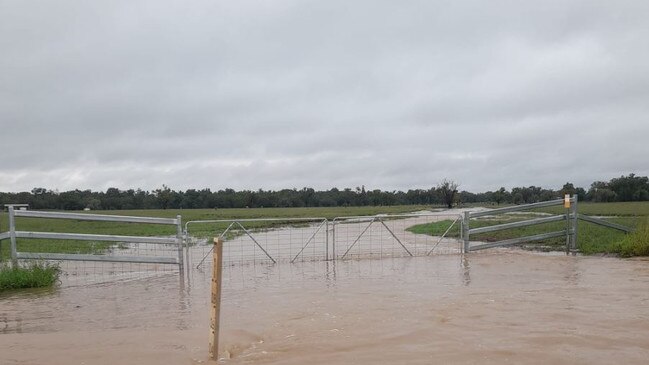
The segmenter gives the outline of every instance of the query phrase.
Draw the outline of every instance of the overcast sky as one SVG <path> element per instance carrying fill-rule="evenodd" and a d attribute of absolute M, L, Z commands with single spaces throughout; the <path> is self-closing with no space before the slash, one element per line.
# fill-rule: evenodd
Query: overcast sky
<path fill-rule="evenodd" d="M 445 177 L 460 182 L 462 190 L 479 191 L 532 184 L 557 189 L 568 180 L 586 188 L 594 180 L 605 180 L 631 172 L 649 175 L 649 1 L 305 1 L 54 1 L 0 0 L 0 191 L 21 191 L 39 187 L 54 189 L 158 188 L 165 184 L 173 189 L 204 188 L 264 189 L 354 187 L 389 189 L 431 188 Z"/>

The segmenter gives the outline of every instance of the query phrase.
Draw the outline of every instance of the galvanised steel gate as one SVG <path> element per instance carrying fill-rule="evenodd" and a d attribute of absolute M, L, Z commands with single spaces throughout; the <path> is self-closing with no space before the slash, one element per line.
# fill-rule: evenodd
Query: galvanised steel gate
<path fill-rule="evenodd" d="M 514 206 L 477 212 L 464 211 L 463 230 L 464 252 L 468 252 L 473 251 L 497 247 L 503 247 L 552 238 L 561 237 L 566 237 L 566 252 L 576 251 L 577 227 L 577 197 L 576 195 L 567 199 L 560 199 L 537 203 Z M 490 243 L 484 243 L 471 246 L 470 241 L 471 235 L 536 225 L 561 221 L 567 222 L 565 229 L 557 231 L 528 236 L 513 238 Z M 558 206 L 564 205 L 568 203 L 570 207 L 566 209 L 565 214 L 544 217 L 477 228 L 470 228 L 470 222 L 472 218 L 475 218 L 498 215 L 506 213 L 519 212 L 539 208 Z"/>
<path fill-rule="evenodd" d="M 213 247 L 190 235 L 189 226 L 196 224 L 210 224 L 207 235 L 220 237 L 226 241 L 226 263 L 296 261 L 330 260 L 373 257 L 422 256 L 435 254 L 471 252 L 490 248 L 511 246 L 527 242 L 559 237 L 566 237 L 566 252 L 577 252 L 577 219 L 627 232 L 633 229 L 614 223 L 577 213 L 577 195 L 563 199 L 475 212 L 465 211 L 464 215 L 440 213 L 421 213 L 386 215 L 326 218 L 279 218 L 189 221 L 183 230 L 181 217 L 163 218 L 17 210 L 9 206 L 9 232 L 0 232 L 0 242 L 10 240 L 11 259 L 14 264 L 19 260 L 47 260 L 166 264 L 191 267 L 201 265 Z M 175 235 L 164 237 L 130 236 L 118 235 L 51 232 L 39 232 L 16 230 L 16 217 L 106 222 L 137 223 L 175 226 Z M 62 245 L 69 241 L 114 242 L 110 249 L 91 253 L 70 253 L 74 250 L 63 250 L 51 252 L 18 251 L 17 239 L 41 239 L 63 241 Z M 571 205 L 564 214 L 552 215 L 495 225 L 471 228 L 472 219 L 567 204 Z M 478 234 L 562 221 L 566 223 L 565 228 L 556 231 L 486 243 L 471 243 L 471 238 Z M 37 248 L 47 248 L 48 242 Z"/>
<path fill-rule="evenodd" d="M 10 248 L 12 264 L 16 265 L 18 260 L 94 261 L 105 262 L 137 263 L 154 264 L 169 264 L 178 265 L 182 272 L 183 262 L 183 242 L 181 217 L 171 218 L 162 218 L 72 213 L 20 210 L 15 210 L 13 206 L 9 206 L 9 231 L 0 235 L 0 239 L 9 239 L 11 243 Z M 16 217 L 55 219 L 82 221 L 134 223 L 176 226 L 175 235 L 167 237 L 132 236 L 76 233 L 46 232 L 23 231 L 16 229 Z M 103 242 L 114 242 L 116 248 L 108 250 L 108 253 L 100 251 L 89 254 L 45 252 L 18 252 L 17 239 L 38 239 L 72 241 Z M 47 248 L 49 242 L 38 247 Z M 63 252 L 70 251 L 63 248 Z"/>
<path fill-rule="evenodd" d="M 280 261 L 288 261 L 292 263 L 298 261 L 330 260 L 330 255 L 328 230 L 330 222 L 324 217 L 301 217 L 299 218 L 268 218 L 246 219 L 199 220 L 186 222 L 184 232 L 187 244 L 187 253 L 188 261 L 197 260 L 189 265 L 200 268 L 206 260 L 214 247 L 211 241 L 212 237 L 218 237 L 227 242 L 224 248 L 224 260 L 225 264 L 252 262 L 262 262 L 269 261 L 273 263 Z M 210 232 L 208 240 L 193 237 L 192 235 L 204 235 L 205 231 Z M 204 226 L 202 231 L 197 227 Z"/>
<path fill-rule="evenodd" d="M 192 262 L 191 266 L 200 267 L 206 262 L 214 246 L 210 239 L 192 237 L 196 235 L 205 235 L 206 229 L 212 236 L 225 240 L 223 258 L 226 265 L 234 263 L 316 261 L 358 258 L 413 256 L 424 256 L 434 254 L 461 253 L 461 215 L 455 214 L 421 213 L 388 215 L 337 217 L 331 220 L 322 217 L 302 218 L 279 218 L 189 221 L 185 223 L 185 234 L 188 249 L 186 255 Z M 412 228 L 421 224 L 425 233 L 415 233 Z M 440 231 L 436 233 L 425 227 L 434 223 Z M 206 225 L 199 230 L 200 225 Z"/>
<path fill-rule="evenodd" d="M 337 259 L 375 257 L 424 256 L 435 254 L 454 254 L 461 253 L 460 241 L 461 233 L 461 216 L 457 214 L 437 213 L 402 214 L 348 217 L 337 217 L 332 220 L 331 224 L 332 258 Z M 422 227 L 415 232 L 414 227 Z"/>

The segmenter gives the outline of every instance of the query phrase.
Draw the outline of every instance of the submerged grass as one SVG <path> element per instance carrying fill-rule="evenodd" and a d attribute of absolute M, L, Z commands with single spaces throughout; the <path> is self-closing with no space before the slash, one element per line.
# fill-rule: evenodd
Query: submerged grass
<path fill-rule="evenodd" d="M 27 288 L 47 287 L 51 286 L 58 280 L 60 273 L 60 268 L 56 265 L 41 263 L 32 263 L 31 265 L 22 267 L 19 266 L 15 267 L 4 266 L 0 267 L 0 292 L 8 290 Z"/>

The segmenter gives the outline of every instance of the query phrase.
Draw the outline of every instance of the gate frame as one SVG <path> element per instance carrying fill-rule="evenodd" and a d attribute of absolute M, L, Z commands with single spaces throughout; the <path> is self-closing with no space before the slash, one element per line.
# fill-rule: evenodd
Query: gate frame
<path fill-rule="evenodd" d="M 236 223 L 244 232 L 263 252 L 273 263 L 277 262 L 255 238 L 251 232 L 240 223 L 253 222 L 312 222 L 319 223 L 315 231 L 309 238 L 295 257 L 290 260 L 292 264 L 313 240 L 324 225 L 325 227 L 325 261 L 330 261 L 329 250 L 329 220 L 324 217 L 289 217 L 285 218 L 267 218 L 229 219 L 207 220 L 199 220 L 187 221 L 183 232 L 186 242 L 187 251 L 189 251 L 189 224 L 196 224 L 219 223 L 229 223 L 228 227 L 216 238 L 223 240 L 225 235 Z M 214 245 L 204 256 L 196 266 L 197 269 L 200 268 L 210 254 L 214 250 Z M 188 267 L 192 265 L 188 262 Z M 187 256 L 189 257 L 189 252 Z"/>
<path fill-rule="evenodd" d="M 0 239 L 7 235 L 11 242 L 11 258 L 12 266 L 16 267 L 19 260 L 31 259 L 40 260 L 118 262 L 172 264 L 178 265 L 181 274 L 184 266 L 183 249 L 182 222 L 180 214 L 173 218 L 142 217 L 132 216 L 109 215 L 22 210 L 15 210 L 13 206 L 9 206 L 9 232 L 0 235 Z M 99 241 L 158 244 L 175 244 L 178 248 L 178 257 L 126 256 L 84 254 L 17 252 L 17 238 L 34 238 L 38 239 Z M 90 234 L 76 233 L 20 231 L 16 230 L 15 217 L 77 220 L 150 224 L 171 225 L 176 226 L 176 234 L 174 238 L 158 237 Z"/>
<path fill-rule="evenodd" d="M 567 198 L 570 203 L 570 207 L 566 209 L 566 213 L 559 215 L 553 215 L 549 217 L 538 218 L 521 221 L 471 229 L 470 226 L 470 219 L 479 217 L 502 214 L 512 212 L 518 212 L 538 208 L 562 205 L 567 201 L 564 199 L 559 199 L 536 203 L 520 205 L 479 212 L 464 211 L 463 228 L 464 252 L 467 253 L 473 251 L 497 247 L 505 247 L 532 241 L 565 236 L 566 238 L 566 253 L 576 252 L 577 226 L 577 206 L 578 198 L 576 194 L 571 197 Z M 521 237 L 483 244 L 471 247 L 470 244 L 470 235 L 528 226 L 559 221 L 566 220 L 566 229 L 559 231 Z"/>
<path fill-rule="evenodd" d="M 343 259 L 351 249 L 360 239 L 371 225 L 378 220 L 388 231 L 391 235 L 412 258 L 414 256 L 394 233 L 385 223 L 382 219 L 398 218 L 396 219 L 403 218 L 401 219 L 424 217 L 434 217 L 455 218 L 451 224 L 431 249 L 427 252 L 426 256 L 430 255 L 446 236 L 450 230 L 456 223 L 460 222 L 460 237 L 457 241 L 462 242 L 463 226 L 462 215 L 458 213 L 452 214 L 442 212 L 440 213 L 414 214 L 381 214 L 370 216 L 342 216 L 336 217 L 331 221 L 332 225 L 332 260 Z M 357 220 L 358 223 L 365 222 L 369 222 L 368 226 L 364 229 L 352 244 L 348 248 L 346 252 L 340 258 L 336 257 L 336 225 L 341 224 L 346 220 Z"/>

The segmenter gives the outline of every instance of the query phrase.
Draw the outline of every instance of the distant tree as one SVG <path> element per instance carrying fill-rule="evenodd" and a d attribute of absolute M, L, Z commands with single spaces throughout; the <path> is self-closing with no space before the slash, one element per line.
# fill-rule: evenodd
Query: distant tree
<path fill-rule="evenodd" d="M 493 201 L 498 205 L 500 205 L 506 198 L 508 193 L 506 189 L 503 187 L 500 188 L 491 195 Z"/>
<path fill-rule="evenodd" d="M 621 176 L 621 177 L 612 179 L 608 184 L 611 190 L 615 192 L 618 201 L 630 201 L 645 200 L 649 199 L 649 178 L 645 176 L 644 177 L 636 176 L 633 172 L 627 176 Z"/>
<path fill-rule="evenodd" d="M 170 208 L 172 197 L 172 193 L 171 189 L 167 186 L 163 184 L 162 188 L 156 189 L 154 193 L 158 200 L 160 207 L 160 208 L 165 209 Z"/>
<path fill-rule="evenodd" d="M 592 183 L 590 188 L 587 194 L 589 200 L 596 202 L 611 202 L 616 200 L 617 194 L 612 190 L 607 182 L 597 181 Z"/>
<path fill-rule="evenodd" d="M 522 192 L 518 191 L 512 191 L 512 202 L 515 204 L 521 204 L 525 202 L 524 199 Z"/>
<path fill-rule="evenodd" d="M 582 200 L 586 200 L 587 198 L 587 194 L 585 189 L 581 187 L 577 187 L 575 191 L 575 193 L 581 201 Z"/>
<path fill-rule="evenodd" d="M 84 202 L 85 208 L 91 209 L 92 210 L 96 210 L 101 208 L 101 202 L 99 199 L 92 197 L 85 199 Z"/>
<path fill-rule="evenodd" d="M 562 197 L 568 194 L 572 196 L 573 195 L 576 193 L 576 190 L 573 184 L 569 182 L 565 183 L 560 191 L 560 196 Z"/>
<path fill-rule="evenodd" d="M 455 201 L 456 196 L 458 192 L 457 188 L 459 187 L 459 184 L 453 181 L 445 179 L 437 186 L 437 191 L 439 192 L 443 199 L 444 204 L 450 209 Z"/>

